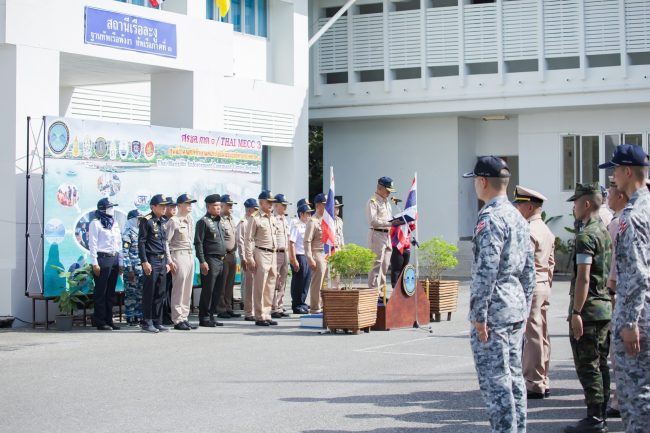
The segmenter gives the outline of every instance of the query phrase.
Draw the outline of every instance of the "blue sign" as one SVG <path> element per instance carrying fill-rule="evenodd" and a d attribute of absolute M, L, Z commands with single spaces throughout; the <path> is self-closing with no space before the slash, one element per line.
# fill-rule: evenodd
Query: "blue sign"
<path fill-rule="evenodd" d="M 98 45 L 176 58 L 177 54 L 176 25 L 100 9 L 89 7 L 85 7 L 85 26 L 84 43 Z"/>

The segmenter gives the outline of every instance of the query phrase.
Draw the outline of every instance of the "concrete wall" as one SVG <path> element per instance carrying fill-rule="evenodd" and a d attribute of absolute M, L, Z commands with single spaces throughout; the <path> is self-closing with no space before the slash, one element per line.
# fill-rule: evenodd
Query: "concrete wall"
<path fill-rule="evenodd" d="M 418 171 L 418 209 L 420 217 L 419 230 L 420 241 L 438 235 L 453 242 L 457 240 L 459 207 L 455 204 L 459 193 L 458 123 L 456 118 L 413 118 L 409 119 L 387 119 L 328 122 L 324 123 L 324 190 L 329 187 L 329 167 L 333 164 L 336 178 L 336 195 L 343 195 L 344 205 L 345 237 L 347 242 L 367 246 L 368 223 L 365 212 L 366 203 L 375 191 L 377 179 L 382 176 L 392 176 L 397 188 L 396 197 L 405 200 L 414 172 Z"/>

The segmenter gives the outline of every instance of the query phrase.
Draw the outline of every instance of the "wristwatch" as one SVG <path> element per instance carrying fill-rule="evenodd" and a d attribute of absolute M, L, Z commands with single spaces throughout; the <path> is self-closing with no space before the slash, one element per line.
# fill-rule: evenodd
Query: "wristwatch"
<path fill-rule="evenodd" d="M 581 311 L 579 311 L 575 309 L 572 310 L 572 315 L 576 315 L 580 316 L 581 315 Z"/>
<path fill-rule="evenodd" d="M 637 323 L 635 322 L 627 322 L 629 323 L 625 323 L 624 328 L 629 329 L 627 330 L 632 330 L 636 329 L 637 325 Z"/>

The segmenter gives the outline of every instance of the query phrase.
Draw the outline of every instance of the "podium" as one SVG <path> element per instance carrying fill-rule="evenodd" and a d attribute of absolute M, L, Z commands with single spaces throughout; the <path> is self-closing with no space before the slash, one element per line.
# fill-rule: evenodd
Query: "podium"
<path fill-rule="evenodd" d="M 417 321 L 421 325 L 430 324 L 430 303 L 423 284 L 417 278 L 414 266 L 409 265 L 405 267 L 389 299 L 387 299 L 387 305 L 381 305 L 377 307 L 377 319 L 375 325 L 371 328 L 374 330 L 387 330 L 401 328 L 413 328 Z"/>

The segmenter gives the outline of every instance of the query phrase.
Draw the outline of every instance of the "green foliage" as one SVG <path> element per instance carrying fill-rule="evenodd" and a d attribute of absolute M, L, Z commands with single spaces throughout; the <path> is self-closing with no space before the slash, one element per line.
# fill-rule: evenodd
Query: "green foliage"
<path fill-rule="evenodd" d="M 328 258 L 329 268 L 334 275 L 340 277 L 343 285 L 343 289 L 352 289 L 353 282 L 356 275 L 361 274 L 367 274 L 371 270 L 376 257 L 374 253 L 368 248 L 361 247 L 355 244 L 348 244 Z"/>
<path fill-rule="evenodd" d="M 562 215 L 557 215 L 548 217 L 545 211 L 542 211 L 541 218 L 542 216 L 542 219 L 547 225 L 562 218 Z"/>
<path fill-rule="evenodd" d="M 77 306 L 79 304 L 84 302 L 86 298 L 80 290 L 75 288 L 68 288 L 62 292 L 55 300 L 58 305 L 59 311 L 63 314 L 73 313 Z"/>
<path fill-rule="evenodd" d="M 426 242 L 420 243 L 418 251 L 418 258 L 420 266 L 424 270 L 424 274 L 435 281 L 440 280 L 443 271 L 449 269 L 453 269 L 458 263 L 456 256 L 458 249 L 456 245 L 446 242 L 441 237 L 434 237 Z"/>
<path fill-rule="evenodd" d="M 309 130 L 309 137 L 308 141 L 309 145 L 309 197 L 312 198 L 317 194 L 323 192 L 323 130 L 322 126 L 318 126 L 310 125 Z"/>

